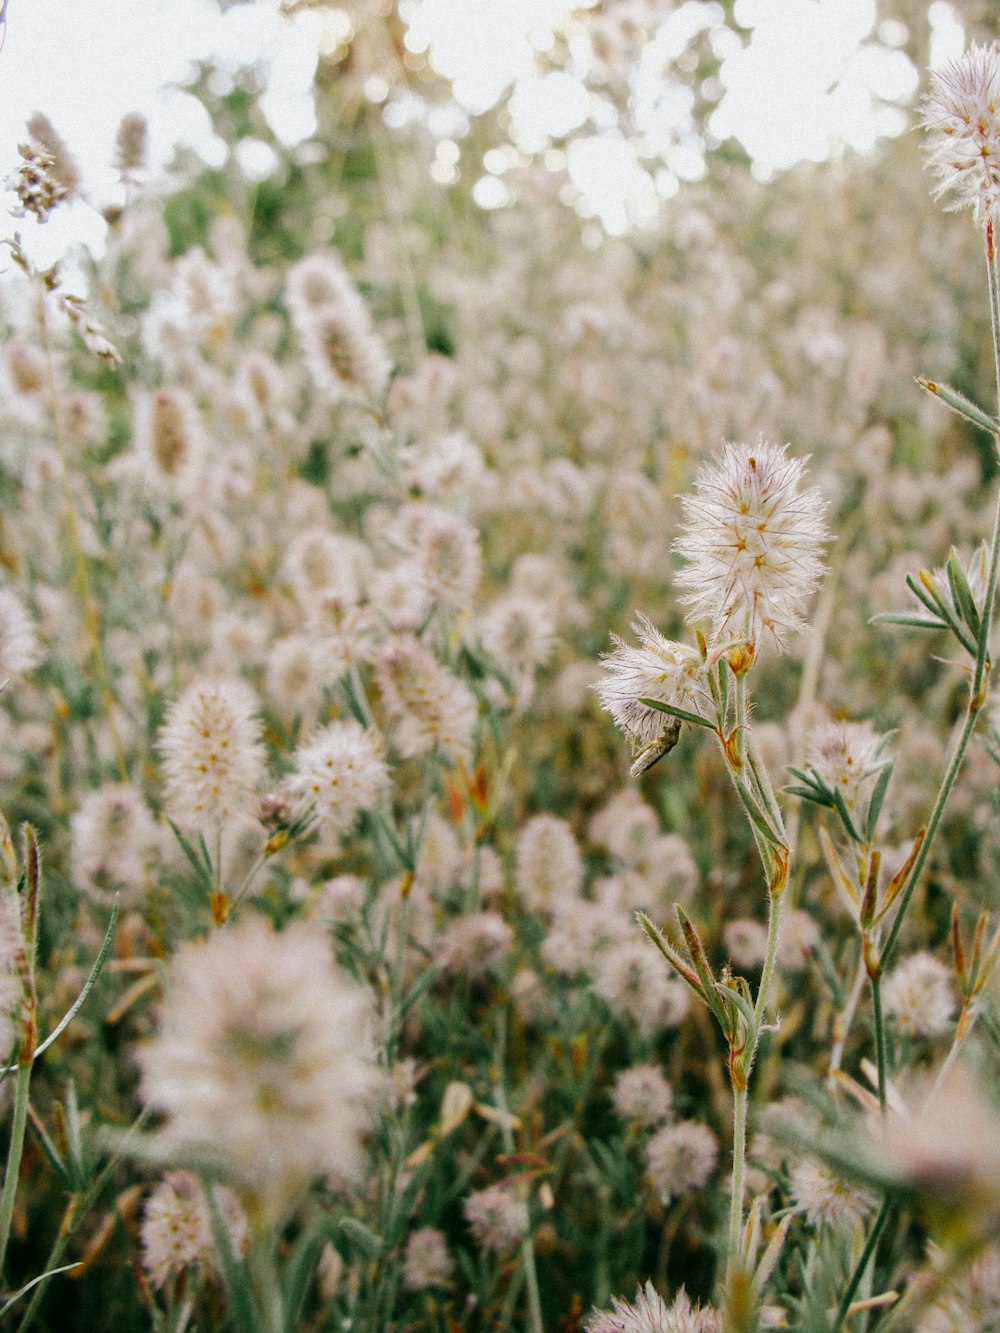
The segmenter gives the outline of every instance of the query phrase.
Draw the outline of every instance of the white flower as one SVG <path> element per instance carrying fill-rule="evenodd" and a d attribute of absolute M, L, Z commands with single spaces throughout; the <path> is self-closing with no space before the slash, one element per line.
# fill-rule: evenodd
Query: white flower
<path fill-rule="evenodd" d="M 995 42 L 989 47 L 974 43 L 963 57 L 931 73 L 931 87 L 922 107 L 922 123 L 930 134 L 926 152 L 928 165 L 937 178 L 935 198 L 949 197 L 952 209 L 972 206 L 978 222 L 983 223 L 991 214 L 1000 194 L 1000 44 Z"/>
<path fill-rule="evenodd" d="M 450 1284 L 455 1266 L 448 1251 L 445 1235 L 434 1227 L 423 1227 L 411 1233 L 407 1240 L 403 1279 L 405 1289 L 418 1292 L 430 1288 L 447 1288 Z"/>
<path fill-rule="evenodd" d="M 31 670 L 39 664 L 41 657 L 35 623 L 15 593 L 5 588 L 0 588 L 0 682 L 20 676 Z"/>
<path fill-rule="evenodd" d="M 702 662 L 697 650 L 687 645 L 666 639 L 644 615 L 639 614 L 632 628 L 639 641 L 639 647 L 630 646 L 616 635 L 611 635 L 617 648 L 600 659 L 608 677 L 594 686 L 601 704 L 611 715 L 615 723 L 639 746 L 647 746 L 656 742 L 669 718 L 663 712 L 640 702 L 641 698 L 650 698 L 666 704 L 690 708 Z"/>
<path fill-rule="evenodd" d="M 797 1208 L 801 1209 L 813 1226 L 825 1225 L 852 1231 L 874 1210 L 877 1201 L 873 1193 L 853 1182 L 846 1181 L 834 1173 L 829 1166 L 815 1158 L 807 1157 L 793 1167 L 791 1180 L 792 1194 Z"/>
<path fill-rule="evenodd" d="M 289 791 L 310 801 L 322 823 L 338 833 L 350 829 L 359 810 L 373 810 L 390 781 L 378 738 L 353 719 L 331 723 L 295 752 L 294 772 L 288 781 Z"/>
<path fill-rule="evenodd" d="M 660 1130 L 651 1138 L 646 1148 L 647 1173 L 651 1186 L 664 1202 L 705 1184 L 715 1168 L 718 1155 L 718 1142 L 710 1129 L 696 1121 L 679 1121 Z"/>
<path fill-rule="evenodd" d="M 824 723 L 811 734 L 809 744 L 809 764 L 831 788 L 839 788 L 849 809 L 856 807 L 864 779 L 871 777 L 887 739 L 876 732 L 869 721 L 859 723 L 845 722 Z"/>
<path fill-rule="evenodd" d="M 667 1119 L 672 1105 L 672 1089 L 657 1065 L 639 1065 L 622 1070 L 617 1076 L 612 1094 L 615 1111 L 622 1120 L 643 1128 L 652 1128 Z"/>
<path fill-rule="evenodd" d="M 669 1308 L 648 1280 L 644 1288 L 637 1291 L 635 1302 L 631 1303 L 618 1298 L 613 1298 L 611 1311 L 595 1311 L 585 1326 L 586 1333 L 720 1333 L 722 1325 L 718 1313 L 710 1307 L 693 1306 L 682 1288 Z"/>
<path fill-rule="evenodd" d="M 501 1253 L 511 1248 L 528 1233 L 529 1215 L 527 1203 L 504 1185 L 495 1185 L 469 1195 L 463 1204 L 463 1212 L 477 1244 L 487 1252 Z"/>
<path fill-rule="evenodd" d="M 816 487 L 803 488 L 804 461 L 787 457 L 786 448 L 759 438 L 753 445 L 725 443 L 721 457 L 705 466 L 695 479 L 694 494 L 684 497 L 685 527 L 675 547 L 688 563 L 677 577 L 678 585 L 690 590 L 685 600 L 694 618 L 710 621 L 712 644 L 735 638 L 758 648 L 766 632 L 780 650 L 789 634 L 803 626 L 803 611 L 823 571 L 822 549 L 829 538 L 824 520 L 825 502 Z"/>
<path fill-rule="evenodd" d="M 955 1006 L 955 998 L 952 974 L 946 966 L 931 954 L 921 951 L 904 960 L 886 976 L 883 988 L 883 998 L 886 1012 L 894 1016 L 898 1031 L 912 1036 L 932 1037 L 944 1034 L 950 1028 Z"/>
<path fill-rule="evenodd" d="M 260 740 L 261 728 L 252 691 L 243 682 L 196 681 L 171 705 L 158 737 L 165 786 L 164 801 L 169 813 L 186 822 L 202 824 L 250 809 L 264 770 L 264 749 Z"/>
<path fill-rule="evenodd" d="M 477 717 L 476 699 L 465 683 L 438 661 L 427 647 L 414 636 L 400 635 L 383 645 L 376 658 L 375 675 L 386 709 L 393 722 L 392 739 L 400 754 L 408 759 L 438 748 L 451 758 L 468 756 Z"/>
<path fill-rule="evenodd" d="M 571 912 L 583 886 L 584 868 L 580 849 L 572 829 L 568 822 L 554 815 L 542 814 L 530 818 L 519 832 L 516 850 L 516 885 L 519 895 L 530 910 L 547 914 L 558 914 L 561 905 Z"/>
<path fill-rule="evenodd" d="M 167 1118 L 155 1137 L 165 1157 L 200 1158 L 222 1170 L 258 1221 L 279 1222 L 305 1188 L 319 1176 L 357 1177 L 361 1163 L 361 1136 L 371 1120 L 374 1096 L 383 1081 L 371 1060 L 370 997 L 333 965 L 324 933 L 299 924 L 278 935 L 259 917 L 218 930 L 207 941 L 185 945 L 174 958 L 158 1035 L 140 1051 L 142 1100 Z"/>
<path fill-rule="evenodd" d="M 175 1171 L 167 1174 L 146 1200 L 140 1227 L 143 1266 L 155 1288 L 160 1288 L 171 1278 L 192 1267 L 218 1269 L 218 1262 L 207 1204 L 198 1178 L 189 1171 Z M 249 1240 L 247 1222 L 238 1201 L 231 1191 L 222 1186 L 213 1186 L 213 1192 L 229 1236 L 229 1241 L 234 1253 L 240 1256 L 246 1252 Z"/>

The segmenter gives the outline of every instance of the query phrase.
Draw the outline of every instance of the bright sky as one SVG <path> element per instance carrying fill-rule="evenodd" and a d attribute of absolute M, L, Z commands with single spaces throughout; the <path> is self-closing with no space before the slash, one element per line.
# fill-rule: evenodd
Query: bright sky
<path fill-rule="evenodd" d="M 311 88 L 318 44 L 341 34 L 347 17 L 333 4 L 289 17 L 278 12 L 277 0 L 232 5 L 223 15 L 213 0 L 8 0 L 6 41 L 0 56 L 0 178 L 6 179 L 17 165 L 17 144 L 31 111 L 44 110 L 77 157 L 95 202 L 114 197 L 113 141 L 122 113 L 141 110 L 150 120 L 154 160 L 165 165 L 176 143 L 190 144 L 209 162 L 221 164 L 224 151 L 199 103 L 177 87 L 198 59 L 213 57 L 227 71 L 256 61 L 268 71 L 262 107 L 275 136 L 292 145 L 316 130 Z M 718 10 L 709 0 L 685 0 L 663 7 L 666 20 L 644 54 L 634 92 L 636 120 L 648 143 L 663 147 L 667 165 L 654 177 L 641 169 L 632 146 L 609 125 L 594 124 L 594 105 L 576 80 L 561 72 L 540 73 L 534 60 L 574 0 L 403 0 L 413 50 L 428 50 L 435 67 L 453 80 L 456 97 L 472 113 L 490 106 L 512 86 L 515 135 L 529 152 L 543 142 L 545 130 L 558 135 L 592 122 L 570 151 L 565 165 L 608 230 L 622 231 L 700 170 L 699 152 L 685 138 L 690 122 L 690 99 L 681 83 L 663 77 L 697 29 L 711 24 Z M 842 143 L 864 151 L 881 134 L 900 132 L 902 111 L 881 99 L 904 104 L 916 91 L 917 73 L 899 49 L 907 34 L 889 22 L 874 33 L 875 0 L 737 0 L 736 17 L 753 32 L 745 51 L 722 33 L 722 96 L 710 125 L 717 138 L 740 138 L 762 176 L 805 158 L 820 160 Z M 95 210 L 81 205 L 58 212 L 43 230 L 21 227 L 39 262 L 50 262 L 74 235 L 99 248 L 104 226 Z M 947 0 L 934 0 L 928 9 L 934 26 L 936 64 L 962 53 L 963 33 Z M 274 160 L 263 144 L 247 144 L 240 164 L 248 174 L 266 174 Z"/>

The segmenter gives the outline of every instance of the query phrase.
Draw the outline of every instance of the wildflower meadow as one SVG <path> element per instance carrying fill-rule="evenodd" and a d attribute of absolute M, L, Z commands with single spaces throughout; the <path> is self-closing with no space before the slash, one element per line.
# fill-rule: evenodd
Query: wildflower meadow
<path fill-rule="evenodd" d="M 1000 709 L 991 674 L 1000 535 L 1000 19 L 976 0 L 949 7 L 964 26 L 964 55 L 929 68 L 930 4 L 873 2 L 870 41 L 911 62 L 917 89 L 873 148 L 766 174 L 711 126 L 724 54 L 747 40 L 740 3 L 607 0 L 564 9 L 533 57 L 538 78 L 575 79 L 588 111 L 575 128 L 518 143 L 509 99 L 469 112 L 409 33 L 412 2 L 283 0 L 288 21 L 308 10 L 327 24 L 315 79 L 317 134 L 289 146 L 268 127 L 253 67 L 225 81 L 204 65 L 191 82 L 227 152 L 220 166 L 180 149 L 167 174 L 149 169 L 147 121 L 125 105 L 115 148 L 116 194 L 96 200 L 40 90 L 4 200 L 0 327 L 0 1327 L 54 1333 L 758 1333 L 984 1333 L 1000 1330 Z M 585 126 L 630 150 L 656 201 L 620 226 L 601 219 L 569 167 Z M 653 58 L 702 162 L 677 173 L 635 119 Z M 83 199 L 104 213 L 107 249 L 41 266 L 27 235 Z"/>

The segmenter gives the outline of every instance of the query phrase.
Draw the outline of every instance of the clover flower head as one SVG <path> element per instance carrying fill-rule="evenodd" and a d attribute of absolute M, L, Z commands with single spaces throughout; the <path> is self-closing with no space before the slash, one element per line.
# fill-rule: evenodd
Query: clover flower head
<path fill-rule="evenodd" d="M 639 614 L 631 629 L 640 642 L 637 647 L 627 643 L 616 635 L 612 635 L 616 648 L 601 658 L 607 677 L 594 686 L 602 707 L 610 713 L 615 723 L 638 746 L 648 746 L 656 741 L 668 717 L 663 712 L 640 701 L 645 698 L 676 706 L 689 706 L 697 687 L 702 660 L 698 651 L 689 645 L 669 640 L 657 630 L 646 616 Z"/>
<path fill-rule="evenodd" d="M 973 43 L 964 56 L 931 73 L 930 90 L 922 106 L 922 122 L 929 135 L 926 155 L 928 166 L 937 178 L 935 198 L 948 197 L 951 210 L 972 207 L 978 223 L 988 220 L 1000 195 L 1000 44 L 995 42 L 989 46 Z"/>
<path fill-rule="evenodd" d="M 682 499 L 686 524 L 674 547 L 688 564 L 677 576 L 678 585 L 689 590 L 685 600 L 694 619 L 711 622 L 711 642 L 717 645 L 729 639 L 747 642 L 756 653 L 766 633 L 780 650 L 790 634 L 803 626 L 803 611 L 824 570 L 823 549 L 828 539 L 825 517 L 826 503 L 817 488 L 803 485 L 805 462 L 787 455 L 787 449 L 759 437 L 754 444 L 724 443 L 722 454 L 699 471 L 692 494 Z"/>
<path fill-rule="evenodd" d="M 258 1224 L 274 1226 L 286 1216 L 304 1189 L 319 1176 L 348 1180 L 360 1177 L 363 1158 L 361 1140 L 373 1117 L 383 1078 L 373 1059 L 371 996 L 334 965 L 325 933 L 304 925 L 293 925 L 279 935 L 261 918 L 251 917 L 201 942 L 185 944 L 174 957 L 157 1035 L 139 1051 L 142 1101 L 165 1117 L 156 1139 L 165 1160 L 203 1160 L 224 1174 Z"/>
<path fill-rule="evenodd" d="M 711 1308 L 693 1305 L 683 1288 L 669 1307 L 648 1280 L 644 1289 L 638 1289 L 634 1303 L 614 1297 L 611 1311 L 595 1311 L 585 1326 L 586 1333 L 720 1333 L 721 1321 L 717 1312 Z"/>

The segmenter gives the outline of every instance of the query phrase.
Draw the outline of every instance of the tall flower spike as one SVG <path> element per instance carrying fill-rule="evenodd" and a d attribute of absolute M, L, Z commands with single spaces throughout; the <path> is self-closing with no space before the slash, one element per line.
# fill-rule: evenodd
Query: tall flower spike
<path fill-rule="evenodd" d="M 922 105 L 922 123 L 929 133 L 926 153 L 928 166 L 937 178 L 935 198 L 949 197 L 951 209 L 973 207 L 977 222 L 985 224 L 1000 196 L 1000 42 L 987 46 L 973 43 L 966 55 L 931 74 L 930 90 Z"/>
<path fill-rule="evenodd" d="M 788 635 L 803 626 L 803 610 L 823 571 L 822 550 L 828 539 L 824 516 L 826 504 L 816 487 L 802 487 L 805 461 L 787 457 L 786 446 L 778 446 L 759 436 L 754 445 L 725 443 L 721 457 L 703 467 L 695 479 L 693 494 L 682 499 L 686 522 L 675 548 L 689 563 L 677 576 L 677 585 L 691 590 L 685 600 L 695 620 L 710 620 L 712 643 L 734 638 L 750 643 L 756 653 L 766 632 L 781 650 Z"/>

